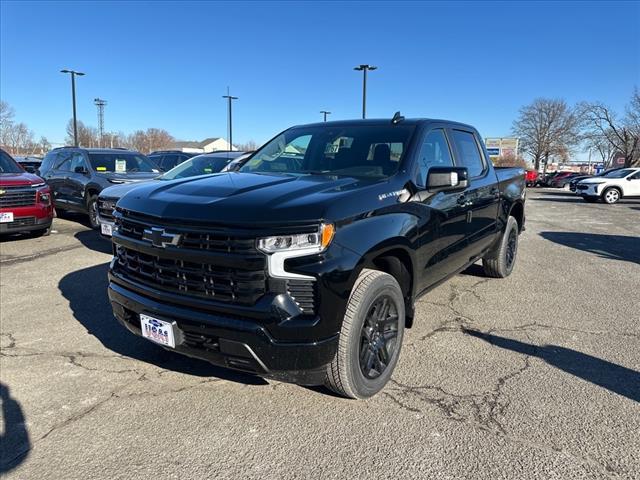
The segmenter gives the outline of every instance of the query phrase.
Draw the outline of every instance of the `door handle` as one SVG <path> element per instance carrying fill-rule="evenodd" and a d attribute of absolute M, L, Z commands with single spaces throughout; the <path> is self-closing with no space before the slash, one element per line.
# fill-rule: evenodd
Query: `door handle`
<path fill-rule="evenodd" d="M 466 194 L 462 194 L 457 198 L 457 202 L 460 206 L 464 207 L 468 207 L 473 205 L 473 202 L 469 200 Z"/>

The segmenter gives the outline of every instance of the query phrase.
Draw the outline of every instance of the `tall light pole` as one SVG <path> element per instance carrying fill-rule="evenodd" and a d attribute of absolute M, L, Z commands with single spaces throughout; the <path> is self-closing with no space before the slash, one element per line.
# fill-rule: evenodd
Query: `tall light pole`
<path fill-rule="evenodd" d="M 324 122 L 328 121 L 327 120 L 327 115 L 331 114 L 333 112 L 327 111 L 323 111 L 325 110 L 319 112 L 323 114 Z"/>
<path fill-rule="evenodd" d="M 60 73 L 71 74 L 72 94 L 73 118 L 74 140 L 74 146 L 77 147 L 78 145 L 77 125 L 76 106 L 75 81 L 75 76 L 84 76 L 84 73 L 72 70 L 65 69 L 60 71 L 62 72 Z"/>
<path fill-rule="evenodd" d="M 98 98 L 94 98 L 94 103 L 97 107 L 98 119 L 98 126 L 100 147 L 104 146 L 103 145 L 104 129 L 104 108 L 107 104 L 106 100 Z"/>
<path fill-rule="evenodd" d="M 366 117 L 366 100 L 367 78 L 367 72 L 370 71 L 376 70 L 378 67 L 366 64 L 362 64 L 353 68 L 354 70 L 363 71 L 363 93 L 362 114 L 362 118 L 365 119 Z"/>
<path fill-rule="evenodd" d="M 227 95 L 223 95 L 222 98 L 226 98 L 228 101 L 228 127 L 229 141 L 230 147 L 229 145 L 230 150 L 233 150 L 232 135 L 232 101 L 238 99 L 238 97 L 232 96 L 229 93 L 229 88 L 227 88 Z"/>

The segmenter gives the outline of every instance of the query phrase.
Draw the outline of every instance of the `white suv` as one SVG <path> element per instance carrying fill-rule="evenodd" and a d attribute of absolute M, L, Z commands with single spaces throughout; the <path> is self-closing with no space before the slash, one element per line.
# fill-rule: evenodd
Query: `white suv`
<path fill-rule="evenodd" d="M 603 175 L 582 180 L 576 185 L 576 193 L 582 196 L 585 201 L 590 202 L 595 202 L 601 199 L 608 204 L 613 204 L 617 202 L 622 198 L 636 197 L 640 197 L 640 168 L 623 168 L 608 172 Z"/>

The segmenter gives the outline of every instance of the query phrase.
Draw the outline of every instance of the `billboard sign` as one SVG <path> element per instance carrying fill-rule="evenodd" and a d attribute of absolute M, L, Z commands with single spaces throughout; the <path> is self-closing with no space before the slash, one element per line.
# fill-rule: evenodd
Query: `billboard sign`
<path fill-rule="evenodd" d="M 485 144 L 488 153 L 491 158 L 502 156 L 512 156 L 517 157 L 518 153 L 519 138 L 485 138 Z"/>

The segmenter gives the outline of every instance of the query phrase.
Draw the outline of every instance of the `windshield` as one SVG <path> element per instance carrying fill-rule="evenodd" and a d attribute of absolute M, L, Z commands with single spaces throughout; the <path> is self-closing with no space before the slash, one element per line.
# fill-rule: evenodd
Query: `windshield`
<path fill-rule="evenodd" d="M 162 175 L 159 179 L 164 180 L 171 180 L 220 172 L 230 161 L 232 159 L 225 156 L 200 155 L 187 160 Z"/>
<path fill-rule="evenodd" d="M 130 153 L 117 153 L 89 153 L 89 158 L 91 165 L 96 172 L 112 172 L 125 174 L 132 172 L 160 172 L 156 164 L 143 155 Z"/>
<path fill-rule="evenodd" d="M 623 169 L 619 170 L 616 170 L 610 171 L 601 176 L 608 178 L 623 178 L 632 173 L 636 170 L 633 169 Z"/>
<path fill-rule="evenodd" d="M 23 169 L 6 153 L 2 151 L 0 154 L 0 174 L 5 173 L 23 173 Z"/>
<path fill-rule="evenodd" d="M 258 151 L 253 156 L 239 171 L 254 173 L 317 174 L 324 174 L 373 178 L 385 178 L 396 173 L 413 131 L 413 125 L 382 125 L 350 126 L 322 126 L 291 128 L 268 143 Z"/>

